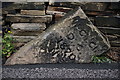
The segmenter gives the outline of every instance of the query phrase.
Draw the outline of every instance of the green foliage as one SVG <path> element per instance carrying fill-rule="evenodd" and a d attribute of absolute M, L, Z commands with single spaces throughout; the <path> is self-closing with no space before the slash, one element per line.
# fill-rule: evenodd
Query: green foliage
<path fill-rule="evenodd" d="M 9 33 L 5 33 L 5 34 L 2 40 L 2 56 L 5 57 L 10 57 L 12 54 L 13 53 L 15 52 L 13 42 L 12 44 L 13 40 L 10 35 Z M 10 32 L 10 31 L 9 30 L 9 32 Z"/>
<path fill-rule="evenodd" d="M 97 63 L 105 63 L 105 62 L 109 63 L 114 62 L 106 56 L 92 56 L 92 62 Z"/>

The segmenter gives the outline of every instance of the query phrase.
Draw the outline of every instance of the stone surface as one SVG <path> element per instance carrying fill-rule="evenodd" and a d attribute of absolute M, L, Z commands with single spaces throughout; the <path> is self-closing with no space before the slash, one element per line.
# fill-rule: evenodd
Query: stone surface
<path fill-rule="evenodd" d="M 111 63 L 113 64 L 48 64 L 32 65 L 23 65 L 7 66 L 3 66 L 2 73 L 2 75 L 3 79 L 8 78 L 5 80 L 20 80 L 18 79 L 23 80 L 108 80 L 106 79 L 111 80 L 118 80 L 120 79 L 120 75 L 118 74 L 120 74 L 119 70 L 120 68 L 119 64 L 115 63 L 117 64 Z"/>
<path fill-rule="evenodd" d="M 8 14 L 6 18 L 6 21 L 13 22 L 27 22 L 25 23 L 29 22 L 33 23 L 31 22 L 39 23 L 48 22 L 48 24 L 51 20 L 52 22 L 52 15 L 36 16 L 30 15 L 25 15 L 15 14 L 17 15 Z"/>
<path fill-rule="evenodd" d="M 14 23 L 11 25 L 12 29 L 17 30 L 30 31 L 37 31 L 42 30 L 40 31 L 45 30 L 46 26 L 45 23 Z"/>
<path fill-rule="evenodd" d="M 42 63 L 87 63 L 91 62 L 91 57 L 94 55 L 99 55 L 105 52 L 109 49 L 110 46 L 107 40 L 97 28 L 92 24 L 88 18 L 84 13 L 80 7 L 75 9 L 69 13 L 62 19 L 57 23 L 48 28 L 47 30 L 38 36 L 39 37 L 31 41 L 24 46 L 8 59 L 5 64 L 7 65 L 20 64 L 25 64 Z"/>

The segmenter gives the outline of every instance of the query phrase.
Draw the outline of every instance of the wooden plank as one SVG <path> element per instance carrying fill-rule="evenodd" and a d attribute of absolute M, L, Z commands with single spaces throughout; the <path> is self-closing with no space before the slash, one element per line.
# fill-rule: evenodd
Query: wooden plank
<path fill-rule="evenodd" d="M 48 8 L 46 12 L 48 14 L 57 15 L 55 14 L 63 16 L 70 11 L 74 9 L 70 8 L 64 7 L 58 7 L 48 6 Z"/>
<path fill-rule="evenodd" d="M 120 24 L 120 16 L 98 16 L 96 17 L 95 18 L 95 25 L 100 26 L 110 26 L 114 27 L 119 28 Z"/>
<path fill-rule="evenodd" d="M 8 14 L 6 18 L 6 21 L 13 22 L 27 22 L 25 23 L 29 22 L 33 22 L 37 23 L 41 22 L 39 23 L 46 22 L 48 23 L 52 21 L 52 15 L 50 15 L 38 16 L 26 15 L 22 15 L 18 14 L 14 15 Z"/>
<path fill-rule="evenodd" d="M 40 31 L 41 29 L 41 31 L 46 29 L 46 27 L 45 23 L 14 23 L 11 25 L 12 29 L 17 30 L 30 31 Z"/>
<path fill-rule="evenodd" d="M 100 11 L 85 11 L 86 15 L 91 16 L 103 16 L 107 15 L 111 16 L 112 15 L 116 15 L 117 13 L 113 11 L 102 11 L 104 12 Z"/>
<path fill-rule="evenodd" d="M 107 3 L 97 2 L 89 2 L 91 3 L 87 3 L 83 5 L 82 6 L 83 11 L 84 10 L 91 11 L 105 11 L 106 7 L 107 9 L 108 4 Z"/>
<path fill-rule="evenodd" d="M 120 36 L 119 38 L 120 34 L 119 36 L 117 35 L 106 35 L 106 37 L 107 37 L 109 41 L 114 41 L 120 39 Z"/>
<path fill-rule="evenodd" d="M 29 2 L 31 3 L 14 3 L 10 5 L 3 8 L 4 9 L 8 10 L 11 9 L 9 10 L 13 9 L 11 10 L 18 9 L 25 9 L 29 10 L 32 9 L 41 10 L 45 10 L 45 6 L 43 2 L 36 2 L 38 3 L 34 2 Z"/>
<path fill-rule="evenodd" d="M 109 8 L 109 9 L 118 10 L 120 9 L 120 2 L 112 2 Z"/>
<path fill-rule="evenodd" d="M 47 11 L 47 14 L 55 15 L 58 14 L 63 16 L 67 13 L 64 12 L 54 11 Z"/>
<path fill-rule="evenodd" d="M 45 10 L 21 10 L 21 14 L 26 15 L 45 15 Z"/>
<path fill-rule="evenodd" d="M 12 35 L 17 36 L 37 36 L 43 32 L 45 32 L 40 30 L 41 31 L 26 31 L 16 30 L 12 30 Z"/>
<path fill-rule="evenodd" d="M 3 9 L 2 12 L 2 14 L 16 14 L 16 10 L 15 9 L 11 9 L 7 10 L 8 9 Z"/>
<path fill-rule="evenodd" d="M 115 40 L 117 41 L 110 41 L 111 46 L 114 47 L 120 47 L 120 40 Z"/>
<path fill-rule="evenodd" d="M 116 34 L 120 35 L 120 28 L 116 28 L 104 27 L 99 27 L 97 28 L 101 30 L 100 31 L 106 34 Z"/>
<path fill-rule="evenodd" d="M 48 6 L 47 12 L 48 11 L 55 11 L 69 13 L 67 12 L 73 10 L 73 8 L 62 7 L 58 7 Z"/>
<path fill-rule="evenodd" d="M 72 2 L 57 2 L 51 3 L 49 2 L 50 7 L 51 6 L 62 7 L 64 7 L 75 8 L 76 5 Z"/>
<path fill-rule="evenodd" d="M 38 36 L 12 36 L 14 44 L 15 43 L 26 43 L 36 38 Z"/>
<path fill-rule="evenodd" d="M 60 7 L 48 6 L 48 8 L 46 12 L 48 14 L 54 15 L 54 16 L 55 21 L 59 21 L 59 19 L 63 17 L 64 15 L 65 17 L 65 13 L 66 15 L 69 11 L 74 10 L 72 8 L 62 7 Z"/>

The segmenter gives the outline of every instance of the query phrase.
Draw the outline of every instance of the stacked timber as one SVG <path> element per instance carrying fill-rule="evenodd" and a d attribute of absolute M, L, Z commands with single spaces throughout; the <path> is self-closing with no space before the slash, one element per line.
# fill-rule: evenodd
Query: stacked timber
<path fill-rule="evenodd" d="M 14 40 L 14 45 L 15 43 L 16 47 L 21 47 L 19 46 L 23 45 L 31 40 L 35 38 L 46 29 L 46 23 L 50 23 L 52 20 L 52 15 L 46 15 L 45 10 L 46 8 L 45 3 L 39 2 L 30 2 L 28 3 L 2 3 L 5 4 L 9 5 L 7 6 L 3 6 L 3 15 L 5 15 L 4 21 L 9 24 L 6 24 L 5 26 L 8 25 L 10 26 L 10 30 L 12 31 L 11 37 L 12 36 Z M 4 29 L 4 25 L 3 27 Z"/>

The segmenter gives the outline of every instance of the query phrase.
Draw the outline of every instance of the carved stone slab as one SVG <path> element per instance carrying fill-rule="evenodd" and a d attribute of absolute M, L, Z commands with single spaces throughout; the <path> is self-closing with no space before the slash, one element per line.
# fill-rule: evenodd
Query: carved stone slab
<path fill-rule="evenodd" d="M 75 9 L 69 13 L 62 19 L 60 21 L 49 28 L 44 32 L 37 38 L 31 41 L 24 46 L 12 56 L 7 60 L 6 65 L 21 64 L 25 64 L 42 63 L 87 63 L 91 62 L 91 57 L 94 55 L 99 55 L 107 51 L 110 47 L 110 46 L 106 39 L 100 32 L 91 22 L 88 18 L 84 13 L 80 7 Z"/>

